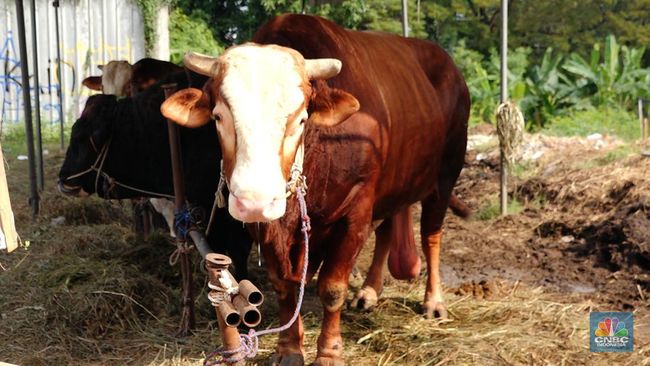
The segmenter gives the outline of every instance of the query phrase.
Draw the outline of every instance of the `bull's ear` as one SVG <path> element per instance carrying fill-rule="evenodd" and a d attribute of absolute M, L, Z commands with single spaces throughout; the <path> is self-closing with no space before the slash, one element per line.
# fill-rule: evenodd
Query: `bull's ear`
<path fill-rule="evenodd" d="M 82 84 L 88 88 L 93 90 L 100 91 L 102 90 L 102 78 L 99 76 L 92 76 L 85 78 L 82 82 Z"/>
<path fill-rule="evenodd" d="M 334 88 L 329 88 L 324 81 L 318 81 L 313 84 L 312 95 L 309 107 L 309 121 L 318 125 L 327 126 L 334 126 L 342 122 L 359 110 L 360 106 L 359 101 L 352 95 L 342 90 Z"/>
<path fill-rule="evenodd" d="M 167 118 L 182 126 L 193 128 L 201 127 L 209 122 L 211 113 L 208 96 L 200 90 L 195 88 L 186 88 L 175 93 L 164 102 L 161 106 L 161 112 Z"/>
<path fill-rule="evenodd" d="M 103 71 L 104 65 L 97 65 L 98 69 L 102 71 Z"/>

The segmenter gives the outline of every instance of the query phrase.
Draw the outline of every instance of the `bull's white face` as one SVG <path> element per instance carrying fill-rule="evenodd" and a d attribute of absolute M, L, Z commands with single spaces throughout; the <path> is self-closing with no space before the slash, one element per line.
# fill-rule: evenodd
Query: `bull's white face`
<path fill-rule="evenodd" d="M 311 80 L 324 79 L 334 76 L 340 71 L 341 62 L 334 59 L 305 60 L 300 53 L 292 49 L 275 45 L 261 45 L 251 43 L 231 48 L 218 58 L 194 54 L 186 55 L 185 65 L 195 71 L 212 77 L 202 91 L 195 89 L 183 89 L 168 99 L 160 108 L 165 116 L 184 126 L 197 127 L 206 123 L 211 119 L 215 121 L 223 155 L 223 170 L 229 184 L 230 194 L 228 204 L 230 215 L 243 222 L 268 222 L 283 216 L 286 208 L 286 186 L 306 122 L 332 126 L 339 123 L 359 109 L 358 100 L 346 92 L 324 86 L 312 87 Z M 308 106 L 312 112 L 308 117 Z"/>
<path fill-rule="evenodd" d="M 102 84 L 102 92 L 105 94 L 120 96 L 126 96 L 130 93 L 128 89 L 132 74 L 132 65 L 126 61 L 111 61 L 100 68 L 102 71 L 102 76 L 101 80 Z"/>
<path fill-rule="evenodd" d="M 286 187 L 290 166 L 294 159 L 307 116 L 308 86 L 303 64 L 298 64 L 301 60 L 294 54 L 278 47 L 262 47 L 255 45 L 246 45 L 232 49 L 222 57 L 223 79 L 220 86 L 220 96 L 211 112 L 216 122 L 221 141 L 225 144 L 235 141 L 234 156 L 224 155 L 224 161 L 232 170 L 229 175 L 229 210 L 232 216 L 246 222 L 261 222 L 275 220 L 284 214 L 286 205 Z"/>

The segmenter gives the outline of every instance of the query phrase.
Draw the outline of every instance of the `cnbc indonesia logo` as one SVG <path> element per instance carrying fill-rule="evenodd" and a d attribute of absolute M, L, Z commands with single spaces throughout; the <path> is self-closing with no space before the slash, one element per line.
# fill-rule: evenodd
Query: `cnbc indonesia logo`
<path fill-rule="evenodd" d="M 621 343 L 626 344 L 629 340 L 628 331 L 625 327 L 625 323 L 615 317 L 613 318 L 606 318 L 602 321 L 598 323 L 598 328 L 595 332 L 595 341 L 598 343 Z"/>
<path fill-rule="evenodd" d="M 612 316 L 615 314 L 603 314 L 605 317 L 592 317 L 591 326 L 591 350 L 598 352 L 620 352 L 631 351 L 633 346 L 633 339 L 632 334 L 633 318 L 629 316 Z M 620 313 L 626 315 L 630 313 Z M 626 328 L 626 320 L 628 324 Z"/>

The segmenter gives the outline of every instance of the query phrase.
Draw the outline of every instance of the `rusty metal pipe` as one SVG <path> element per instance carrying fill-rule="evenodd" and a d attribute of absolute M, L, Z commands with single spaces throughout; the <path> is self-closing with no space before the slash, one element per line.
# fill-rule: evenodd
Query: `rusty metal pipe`
<path fill-rule="evenodd" d="M 210 253 L 205 256 L 206 266 L 212 291 L 210 292 L 218 292 L 223 298 L 219 305 L 214 307 L 217 316 L 223 349 L 225 351 L 235 351 L 241 348 L 241 340 L 237 327 L 228 324 L 234 324 L 234 316 L 229 317 L 230 313 L 219 309 L 226 309 L 233 306 L 229 300 L 230 295 L 225 292 L 220 290 L 222 286 L 219 280 L 222 271 L 226 271 L 226 275 L 229 275 L 228 266 L 233 262 L 230 258 L 224 255 L 216 253 Z M 237 360 L 242 353 L 237 352 L 229 356 Z M 230 365 L 244 365 L 244 360 L 233 363 L 227 363 Z M 241 319 L 241 315 L 236 311 L 238 317 Z"/>
<path fill-rule="evenodd" d="M 261 320 L 261 314 L 255 305 L 251 305 L 242 295 L 238 295 L 233 298 L 232 302 L 233 306 L 237 309 L 244 325 L 250 328 L 253 328 L 260 324 Z"/>
<path fill-rule="evenodd" d="M 217 306 L 216 310 L 218 314 L 223 320 L 226 326 L 231 327 L 237 327 L 241 322 L 242 318 L 240 314 L 236 308 L 228 301 L 223 301 Z"/>
<path fill-rule="evenodd" d="M 242 280 L 239 284 L 239 294 L 245 298 L 247 302 L 254 306 L 258 306 L 262 304 L 264 300 L 264 297 L 262 293 L 253 283 L 248 280 Z"/>

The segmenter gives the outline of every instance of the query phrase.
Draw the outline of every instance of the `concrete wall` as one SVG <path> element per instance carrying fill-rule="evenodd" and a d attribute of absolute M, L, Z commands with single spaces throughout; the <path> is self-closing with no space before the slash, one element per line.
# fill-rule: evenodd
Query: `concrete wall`
<path fill-rule="evenodd" d="M 145 53 L 142 17 L 136 4 L 130 0 L 60 0 L 59 21 L 61 43 L 62 81 L 57 78 L 57 59 L 55 21 L 55 14 L 52 0 L 36 0 L 39 88 L 35 87 L 31 78 L 32 99 L 37 88 L 40 94 L 42 120 L 44 124 L 60 122 L 62 109 L 66 125 L 72 123 L 80 113 L 91 91 L 81 85 L 81 81 L 88 76 L 101 74 L 96 65 L 104 64 L 111 60 L 128 60 L 132 63 L 144 57 Z M 0 0 L 0 116 L 4 125 L 23 121 L 21 81 L 20 59 L 18 37 L 16 25 L 16 7 L 15 0 Z M 35 71 L 32 60 L 31 0 L 24 0 L 30 77 Z M 61 109 L 57 93 L 60 88 L 63 93 L 64 105 Z"/>

